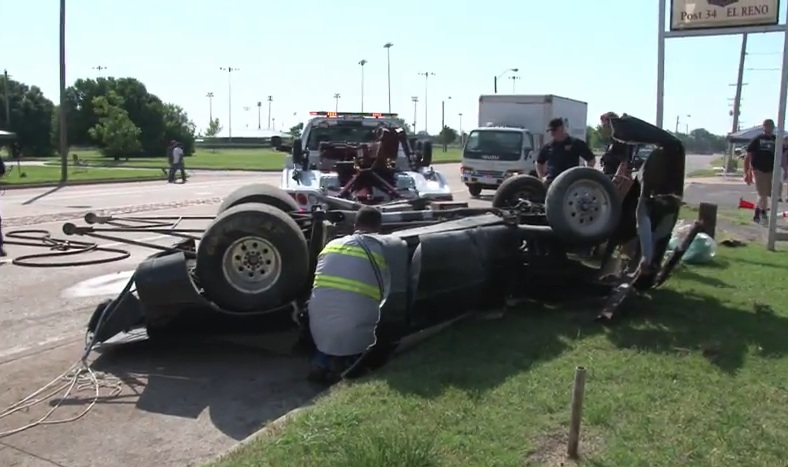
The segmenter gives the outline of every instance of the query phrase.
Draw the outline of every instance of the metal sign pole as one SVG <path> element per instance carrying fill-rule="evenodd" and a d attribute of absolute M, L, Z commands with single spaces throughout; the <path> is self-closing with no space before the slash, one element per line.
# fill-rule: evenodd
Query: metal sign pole
<path fill-rule="evenodd" d="M 658 56 L 657 71 L 657 85 L 656 108 L 656 126 L 662 129 L 664 116 L 665 58 L 665 47 L 666 37 L 665 37 L 667 9 L 667 0 L 659 0 L 658 33 L 658 45 L 657 52 Z"/>
<path fill-rule="evenodd" d="M 784 130 L 786 122 L 786 101 L 788 98 L 788 21 L 784 27 L 784 37 L 781 86 L 780 91 L 778 112 L 776 141 L 775 148 L 771 198 L 768 231 L 767 248 L 772 251 L 775 250 L 778 216 L 778 199 L 780 198 L 782 169 L 781 167 L 783 146 Z"/>

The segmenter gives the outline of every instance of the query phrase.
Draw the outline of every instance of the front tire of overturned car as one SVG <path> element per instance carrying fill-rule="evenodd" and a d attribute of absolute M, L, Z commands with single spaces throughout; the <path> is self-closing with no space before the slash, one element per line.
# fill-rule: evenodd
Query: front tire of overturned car
<path fill-rule="evenodd" d="M 579 246 L 590 246 L 606 240 L 618 229 L 621 216 L 621 202 L 613 182 L 602 172 L 590 167 L 575 167 L 564 172 L 554 179 L 547 190 L 545 206 L 547 221 L 556 235 L 566 242 Z"/>
<path fill-rule="evenodd" d="M 219 215 L 205 231 L 198 247 L 196 267 L 196 275 L 206 297 L 220 307 L 229 311 L 240 312 L 262 311 L 282 306 L 298 297 L 307 285 L 309 274 L 309 252 L 306 240 L 298 224 L 286 213 L 272 206 L 259 203 L 246 203 L 230 208 Z"/>

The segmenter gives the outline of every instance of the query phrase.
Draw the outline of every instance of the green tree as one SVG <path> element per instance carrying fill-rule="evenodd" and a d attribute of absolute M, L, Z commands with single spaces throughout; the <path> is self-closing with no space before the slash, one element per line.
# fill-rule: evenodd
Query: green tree
<path fill-rule="evenodd" d="M 9 78 L 7 84 L 10 115 L 10 127 L 6 128 L 6 116 L 5 111 L 6 105 L 4 93 L 0 92 L 0 128 L 16 133 L 19 146 L 24 155 L 47 156 L 54 154 L 56 147 L 49 136 L 52 132 L 52 116 L 54 109 L 54 104 L 44 96 L 40 88 L 36 86 L 29 86 Z M 1 92 L 6 84 L 4 75 L 0 75 L 0 90 Z"/>
<path fill-rule="evenodd" d="M 144 84 L 133 78 L 101 78 L 76 81 L 66 92 L 66 109 L 69 126 L 69 140 L 73 145 L 88 144 L 93 140 L 88 131 L 95 126 L 99 117 L 93 104 L 95 97 L 106 96 L 110 90 L 123 100 L 122 107 L 127 113 L 130 120 L 141 130 L 140 141 L 142 148 L 141 154 L 149 156 L 165 156 L 170 139 L 177 139 L 184 144 L 184 152 L 188 154 L 192 151 L 195 128 L 181 108 L 164 103 L 156 96 L 148 92 Z"/>
<path fill-rule="evenodd" d="M 586 141 L 589 146 L 593 149 L 599 149 L 604 147 L 607 142 L 605 137 L 603 135 L 603 130 L 600 124 L 595 127 L 587 126 L 586 135 Z"/>
<path fill-rule="evenodd" d="M 139 138 L 141 131 L 131 120 L 126 110 L 122 107 L 123 101 L 116 93 L 111 91 L 105 96 L 98 96 L 94 98 L 92 106 L 98 118 L 98 122 L 89 131 L 90 136 L 99 144 L 101 153 L 118 161 L 121 157 L 127 157 L 132 154 L 139 152 L 141 148 Z"/>
<path fill-rule="evenodd" d="M 457 131 L 445 125 L 439 134 L 438 139 L 441 144 L 451 144 L 458 139 L 458 135 Z"/>
<path fill-rule="evenodd" d="M 288 133 L 295 138 L 300 137 L 304 127 L 304 123 L 302 122 L 295 125 L 289 129 Z"/>
<path fill-rule="evenodd" d="M 214 118 L 214 119 L 209 121 L 209 125 L 205 131 L 204 137 L 214 137 L 220 133 L 222 129 L 218 118 Z"/>

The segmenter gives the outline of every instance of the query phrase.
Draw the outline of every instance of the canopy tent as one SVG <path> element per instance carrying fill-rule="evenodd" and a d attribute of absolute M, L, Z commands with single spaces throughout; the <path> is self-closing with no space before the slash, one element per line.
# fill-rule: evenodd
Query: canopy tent
<path fill-rule="evenodd" d="M 2 130 L 0 130 L 0 141 L 16 140 L 16 135 L 15 133 Z"/>
<path fill-rule="evenodd" d="M 748 143 L 754 138 L 759 135 L 763 132 L 762 126 L 758 125 L 750 128 L 745 129 L 732 133 L 728 134 L 726 138 L 730 142 L 734 144 L 741 143 Z"/>

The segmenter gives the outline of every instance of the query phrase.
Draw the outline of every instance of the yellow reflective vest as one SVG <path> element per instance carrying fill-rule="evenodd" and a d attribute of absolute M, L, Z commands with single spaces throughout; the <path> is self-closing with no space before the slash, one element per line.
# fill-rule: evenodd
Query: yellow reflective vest
<path fill-rule="evenodd" d="M 318 257 L 311 297 L 309 303 L 309 320 L 311 332 L 318 350 L 331 356 L 348 356 L 362 353 L 375 342 L 375 328 L 379 320 L 380 307 L 384 301 L 390 287 L 390 276 L 381 243 L 371 234 L 354 234 L 333 240 L 326 245 Z M 372 261 L 377 265 L 383 284 L 379 283 L 372 265 Z M 361 247 L 359 242 L 363 242 L 370 252 L 372 257 Z"/>

